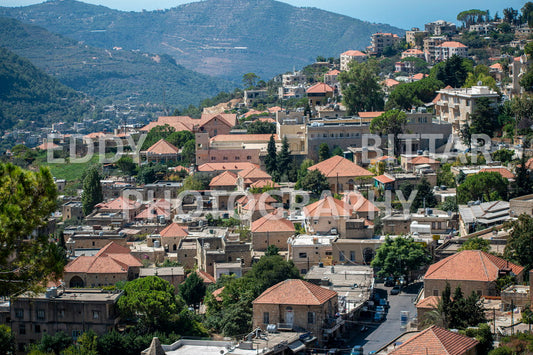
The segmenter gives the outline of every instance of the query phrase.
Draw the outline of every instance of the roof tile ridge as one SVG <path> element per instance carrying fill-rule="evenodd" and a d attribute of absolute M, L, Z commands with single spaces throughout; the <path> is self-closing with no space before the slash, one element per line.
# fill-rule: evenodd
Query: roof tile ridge
<path fill-rule="evenodd" d="M 487 269 L 487 265 L 485 263 L 485 258 L 484 258 L 481 250 L 476 250 L 477 253 L 480 259 L 483 266 L 483 268 L 485 275 L 486 279 L 490 281 L 489 278 L 489 274 Z M 497 266 L 494 262 L 493 265 Z M 489 259 L 491 262 L 493 261 Z"/>

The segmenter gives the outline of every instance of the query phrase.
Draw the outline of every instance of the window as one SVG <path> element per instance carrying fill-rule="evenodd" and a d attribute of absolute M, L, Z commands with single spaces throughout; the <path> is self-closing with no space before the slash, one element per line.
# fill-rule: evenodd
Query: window
<path fill-rule="evenodd" d="M 299 253 L 299 258 L 307 258 L 307 254 L 305 252 L 303 253 Z"/>
<path fill-rule="evenodd" d="M 212 161 L 215 161 L 216 159 L 215 155 L 214 157 L 213 155 L 211 158 Z"/>
<path fill-rule="evenodd" d="M 40 333 L 41 331 L 40 325 L 35 325 L 35 333 Z"/>
<path fill-rule="evenodd" d="M 226 157 L 225 155 L 223 158 L 224 161 L 227 161 L 228 159 L 227 155 Z"/>
<path fill-rule="evenodd" d="M 476 292 L 478 296 L 482 296 L 482 290 L 476 290 Z"/>
<path fill-rule="evenodd" d="M 73 330 L 72 333 L 72 338 L 76 340 L 82 333 L 82 331 L 80 330 Z"/>
<path fill-rule="evenodd" d="M 93 319 L 97 320 L 98 318 L 99 320 L 100 313 L 99 311 L 95 311 L 94 309 L 93 314 Z"/>
<path fill-rule="evenodd" d="M 307 269 L 301 269 L 300 272 L 302 275 L 307 273 Z"/>
<path fill-rule="evenodd" d="M 327 256 L 331 256 L 332 254 L 332 252 L 330 251 L 326 251 L 325 254 Z"/>
<path fill-rule="evenodd" d="M 314 324 L 315 322 L 315 312 L 308 312 L 308 324 Z"/>
<path fill-rule="evenodd" d="M 46 319 L 45 318 L 45 311 L 42 309 L 38 309 L 37 312 L 37 319 L 42 320 Z"/>
<path fill-rule="evenodd" d="M 355 260 L 355 251 L 350 251 L 350 261 L 354 262 Z"/>
<path fill-rule="evenodd" d="M 26 328 L 25 324 L 20 324 L 19 327 L 19 334 L 21 335 L 25 335 L 26 333 Z"/>
<path fill-rule="evenodd" d="M 24 316 L 24 310 L 21 308 L 16 308 L 15 311 L 15 317 L 19 319 L 22 319 Z"/>
<path fill-rule="evenodd" d="M 339 253 L 339 261 L 343 262 L 344 261 L 345 261 L 344 253 L 341 251 Z"/>
<path fill-rule="evenodd" d="M 263 324 L 270 324 L 269 313 L 270 312 L 264 312 L 263 315 Z"/>
<path fill-rule="evenodd" d="M 433 296 L 439 296 L 439 290 L 435 289 L 434 291 L 433 289 Z"/>
<path fill-rule="evenodd" d="M 59 311 L 58 309 L 58 316 L 59 318 L 63 318 L 65 314 L 65 310 L 64 309 L 60 309 Z"/>
<path fill-rule="evenodd" d="M 240 160 L 240 157 L 239 156 L 235 156 L 235 160 Z"/>
<path fill-rule="evenodd" d="M 252 156 L 247 156 L 247 160 L 251 160 L 252 158 Z"/>

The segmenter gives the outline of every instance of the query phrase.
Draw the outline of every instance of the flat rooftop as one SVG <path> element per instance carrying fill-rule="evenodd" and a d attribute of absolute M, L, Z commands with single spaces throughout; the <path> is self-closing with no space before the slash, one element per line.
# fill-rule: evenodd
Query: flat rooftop
<path fill-rule="evenodd" d="M 107 302 L 112 301 L 114 302 L 121 296 L 122 292 L 112 292 L 96 289 L 67 289 L 63 291 L 58 288 L 56 297 L 46 297 L 45 293 L 38 294 L 36 295 L 27 293 L 18 298 L 29 298 L 41 300 L 49 300 L 69 302 Z"/>
<path fill-rule="evenodd" d="M 169 267 L 147 268 L 142 268 L 141 267 L 139 276 L 141 277 L 150 276 L 166 276 L 181 275 L 185 275 L 184 269 L 185 268 L 177 266 L 179 267 Z"/>

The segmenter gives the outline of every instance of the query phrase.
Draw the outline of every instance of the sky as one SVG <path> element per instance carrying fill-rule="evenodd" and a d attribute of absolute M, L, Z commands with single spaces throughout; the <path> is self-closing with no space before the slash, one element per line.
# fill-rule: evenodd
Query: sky
<path fill-rule="evenodd" d="M 503 8 L 512 7 L 519 10 L 528 1 L 506 0 L 450 0 L 444 1 L 410 0 L 300 0 L 283 0 L 283 2 L 300 7 L 314 7 L 374 23 L 383 23 L 406 29 L 413 27 L 422 27 L 426 23 L 442 19 L 448 21 L 457 23 L 456 17 L 459 12 L 470 9 L 490 10 L 492 17 L 497 11 L 501 17 Z M 185 3 L 194 2 L 190 0 L 82 0 L 87 3 L 102 5 L 110 8 L 128 11 L 134 11 L 162 9 L 167 9 Z M 42 0 L 0 0 L 0 6 L 23 6 L 42 2 Z"/>

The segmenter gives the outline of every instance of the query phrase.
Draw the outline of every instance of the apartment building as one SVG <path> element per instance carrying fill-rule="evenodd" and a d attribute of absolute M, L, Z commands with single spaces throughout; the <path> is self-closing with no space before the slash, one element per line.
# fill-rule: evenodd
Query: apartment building
<path fill-rule="evenodd" d="M 23 352 L 26 346 L 39 341 L 43 334 L 53 335 L 59 332 L 64 332 L 75 340 L 83 333 L 92 330 L 99 336 L 113 330 L 118 321 L 117 301 L 122 294 L 122 291 L 112 292 L 95 289 L 63 289 L 50 288 L 45 293 L 37 294 L 24 294 L 11 299 L 11 327 L 15 335 L 17 351 Z"/>
<path fill-rule="evenodd" d="M 422 31 L 418 28 L 413 28 L 410 30 L 406 31 L 406 41 L 410 46 L 415 47 L 416 45 L 416 39 L 419 35 L 425 37 L 429 35 L 429 31 Z"/>
<path fill-rule="evenodd" d="M 444 61 L 450 58 L 455 55 L 462 57 L 468 57 L 468 47 L 460 42 L 452 41 L 446 41 L 436 46 L 434 54 L 436 61 Z"/>
<path fill-rule="evenodd" d="M 499 94 L 488 87 L 484 86 L 474 86 L 470 88 L 445 88 L 436 92 L 441 95 L 435 106 L 435 114 L 442 120 L 451 123 L 454 132 L 459 132 L 462 126 L 468 122 L 469 122 L 469 117 L 475 110 L 476 101 L 480 98 L 484 97 L 489 98 L 495 105 L 499 99 Z"/>
<path fill-rule="evenodd" d="M 356 61 L 360 63 L 364 62 L 368 59 L 368 55 L 358 50 L 350 50 L 340 54 L 340 70 L 343 71 L 347 71 L 349 67 L 348 68 L 348 64 L 352 61 Z"/>
<path fill-rule="evenodd" d="M 439 20 L 426 24 L 425 25 L 425 31 L 431 34 L 431 35 L 438 36 L 454 34 L 458 31 L 455 24 L 443 20 Z"/>
<path fill-rule="evenodd" d="M 401 39 L 398 35 L 390 33 L 376 33 L 371 36 L 371 45 L 369 48 L 373 55 L 381 55 L 385 48 L 394 46 L 395 44 L 399 43 Z"/>

